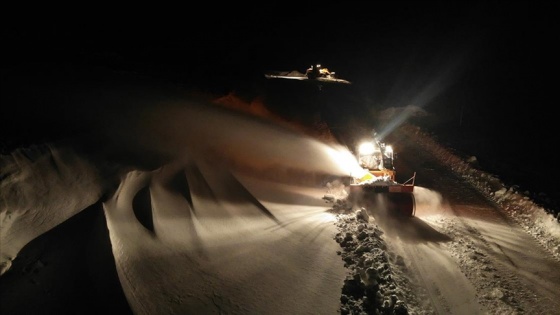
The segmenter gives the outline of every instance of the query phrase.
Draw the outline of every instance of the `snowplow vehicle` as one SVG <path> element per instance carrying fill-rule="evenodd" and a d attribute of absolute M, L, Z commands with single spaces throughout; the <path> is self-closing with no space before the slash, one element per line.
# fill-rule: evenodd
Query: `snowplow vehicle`
<path fill-rule="evenodd" d="M 356 153 L 356 157 L 364 172 L 355 177 L 349 187 L 349 196 L 351 201 L 355 206 L 364 207 L 375 213 L 382 213 L 397 216 L 412 217 L 415 213 L 414 183 L 416 174 L 403 183 L 396 182 L 396 170 L 394 164 L 395 155 L 391 146 L 374 138 L 360 143 L 357 148 Z"/>

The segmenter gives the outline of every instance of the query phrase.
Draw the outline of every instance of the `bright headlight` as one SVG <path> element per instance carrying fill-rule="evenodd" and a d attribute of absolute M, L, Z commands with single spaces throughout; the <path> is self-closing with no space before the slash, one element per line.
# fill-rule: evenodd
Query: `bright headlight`
<path fill-rule="evenodd" d="M 360 143 L 358 150 L 359 154 L 362 155 L 370 155 L 374 153 L 375 149 L 375 147 L 373 143 L 371 142 L 365 142 L 361 144 Z"/>

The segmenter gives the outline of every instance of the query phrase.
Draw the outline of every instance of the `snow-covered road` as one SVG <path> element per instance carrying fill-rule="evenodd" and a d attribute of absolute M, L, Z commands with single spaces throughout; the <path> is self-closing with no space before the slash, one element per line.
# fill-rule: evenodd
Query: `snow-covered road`
<path fill-rule="evenodd" d="M 204 107 L 161 106 L 145 115 L 151 123 L 117 125 L 111 143 L 129 147 L 134 166 L 146 158 L 146 152 L 157 153 L 159 166 L 148 170 L 137 167 L 124 167 L 115 185 L 105 168 L 88 161 L 105 161 L 105 157 L 90 160 L 53 146 L 48 150 L 15 152 L 2 158 L 2 249 L 5 272 L 0 281 L 0 304 L 8 313 L 73 313 L 85 310 L 141 314 L 213 313 L 246 314 L 558 314 L 560 293 L 560 232 L 557 221 L 514 190 L 504 187 L 491 177 L 471 172 L 466 165 L 452 168 L 441 157 L 439 149 L 429 150 L 430 139 L 418 137 L 413 128 L 398 128 L 388 140 L 400 152 L 397 169 L 402 181 L 416 171 L 416 217 L 398 220 L 371 212 L 370 216 L 337 203 L 346 197 L 337 194 L 335 206 L 323 197 L 342 187 L 329 185 L 322 187 L 325 180 L 345 174 L 348 168 L 342 165 L 348 155 L 316 139 L 232 112 Z M 488 181 L 479 186 L 472 184 L 477 179 Z M 115 146 L 102 147 L 112 153 Z M 59 248 L 65 241 L 73 244 Z M 466 170 L 459 177 L 456 170 Z"/>
<path fill-rule="evenodd" d="M 376 216 L 376 222 L 385 233 L 388 250 L 404 258 L 406 270 L 417 288 L 412 290 L 428 299 L 436 314 L 556 314 L 560 308 L 560 261 L 534 237 L 508 216 L 505 211 L 443 165 L 414 141 L 402 134 L 395 134 L 399 142 L 401 163 L 407 163 L 406 167 L 417 171 L 417 186 L 415 192 L 417 202 L 416 217 L 405 221 Z"/>
<path fill-rule="evenodd" d="M 205 178 L 214 177 L 224 187 L 204 194 L 193 173 L 177 167 L 165 167 L 159 172 L 131 172 L 123 181 L 117 194 L 104 205 L 119 278 L 134 314 L 252 314 L 273 313 L 281 314 L 290 313 L 304 314 L 318 312 L 324 314 L 335 313 L 339 306 L 338 302 L 340 283 L 346 273 L 335 253 L 338 246 L 332 240 L 334 233 L 334 215 L 326 213 L 327 208 L 320 198 L 322 191 L 299 191 L 299 195 L 307 200 L 294 205 L 266 202 L 266 209 L 234 179 L 225 172 L 211 168 L 205 170 Z M 134 217 L 139 208 L 152 209 L 153 225 L 144 226 Z M 178 184 L 186 172 L 191 189 L 200 193 L 192 198 L 192 206 L 185 197 L 189 192 L 182 191 L 186 186 Z M 277 187 L 270 188 L 271 183 L 259 182 L 261 193 L 291 194 Z M 141 206 L 136 200 L 144 187 L 148 189 L 150 203 Z M 215 176 L 206 174 L 213 171 Z"/>

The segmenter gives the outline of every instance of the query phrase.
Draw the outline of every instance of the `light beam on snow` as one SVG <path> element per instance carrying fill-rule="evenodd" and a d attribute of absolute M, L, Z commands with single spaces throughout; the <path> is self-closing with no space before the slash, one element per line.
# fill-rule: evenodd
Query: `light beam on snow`
<path fill-rule="evenodd" d="M 327 153 L 332 157 L 334 161 L 338 163 L 339 167 L 344 170 L 345 173 L 355 178 L 360 178 L 365 175 L 368 171 L 364 169 L 360 166 L 356 156 L 351 153 L 348 149 L 343 147 L 337 148 L 327 148 Z"/>
<path fill-rule="evenodd" d="M 309 204 L 281 204 L 276 206 L 268 202 L 265 208 L 244 186 L 225 170 L 202 164 L 184 165 L 178 163 L 150 172 L 131 171 L 123 180 L 116 194 L 104 206 L 119 278 L 128 301 L 135 314 L 203 314 L 224 312 L 233 314 L 266 313 L 273 309 L 281 313 L 292 313 L 295 306 L 305 313 L 335 313 L 338 307 L 338 287 L 344 272 L 336 259 L 324 259 L 325 254 L 332 255 L 336 250 L 336 243 L 332 242 L 334 216 L 325 216 L 325 207 Z M 133 199 L 145 187 L 149 187 L 155 231 L 148 231 L 134 216 Z M 192 206 L 186 199 L 182 187 L 172 184 L 172 177 L 183 176 L 194 186 L 191 190 Z M 316 293 L 326 286 L 331 286 L 333 294 Z M 275 193 L 275 189 L 261 186 L 261 192 Z"/>
<path fill-rule="evenodd" d="M 317 186 L 323 176 L 347 175 L 348 170 L 339 161 L 344 152 L 315 139 L 260 119 L 212 105 L 186 101 L 178 103 L 162 103 L 152 107 L 141 106 L 124 116 L 114 116 L 104 124 L 104 135 L 109 137 L 109 148 L 125 152 L 118 161 L 125 163 L 119 187 L 103 204 L 118 276 L 128 302 L 135 314 L 264 314 L 273 309 L 279 313 L 335 313 L 339 310 L 340 286 L 346 272 L 335 252 L 339 245 L 331 238 L 335 232 L 334 216 L 324 214 L 329 208 L 322 199 L 324 188 Z M 4 272 L 23 245 L 97 201 L 106 192 L 101 180 L 91 182 L 86 179 L 107 176 L 94 167 L 84 168 L 87 158 L 71 155 L 51 163 L 48 157 L 38 164 L 12 163 L 9 171 L 2 174 L 2 260 Z M 275 181 L 297 178 L 298 189 L 280 191 Z M 248 187 L 246 178 L 265 179 L 258 187 Z M 149 211 L 149 216 L 137 216 L 137 211 Z M 100 146 L 98 152 L 108 149 Z M 137 198 L 146 192 L 146 198 Z M 143 222 L 149 218 L 154 222 Z"/>
<path fill-rule="evenodd" d="M 348 175 L 346 171 L 329 152 L 334 151 L 333 147 L 310 137 L 276 125 L 268 121 L 213 105 L 205 106 L 205 104 L 184 102 L 160 104 L 155 108 L 146 109 L 130 117 L 126 125 L 117 125 L 113 137 L 121 138 L 123 142 L 137 152 L 150 151 L 167 160 L 181 159 L 188 157 L 211 160 L 218 165 L 233 166 L 247 170 L 252 169 L 259 173 L 275 170 L 295 170 L 299 172 L 313 173 L 314 172 L 339 175 Z"/>

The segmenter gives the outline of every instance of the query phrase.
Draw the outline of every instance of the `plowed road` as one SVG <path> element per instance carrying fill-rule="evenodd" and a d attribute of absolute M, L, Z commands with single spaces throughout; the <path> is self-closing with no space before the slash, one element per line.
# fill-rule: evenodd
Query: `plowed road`
<path fill-rule="evenodd" d="M 416 216 L 410 220 L 378 219 L 379 226 L 386 232 L 386 240 L 390 249 L 404 258 L 407 271 L 417 287 L 413 289 L 426 300 L 428 307 L 438 314 L 560 314 L 560 263 L 532 236 L 507 216 L 505 212 L 467 183 L 442 165 L 412 139 L 403 134 L 396 133 L 392 141 L 399 147 L 399 165 L 402 174 L 413 170 L 417 172 L 415 194 L 417 202 Z"/>

